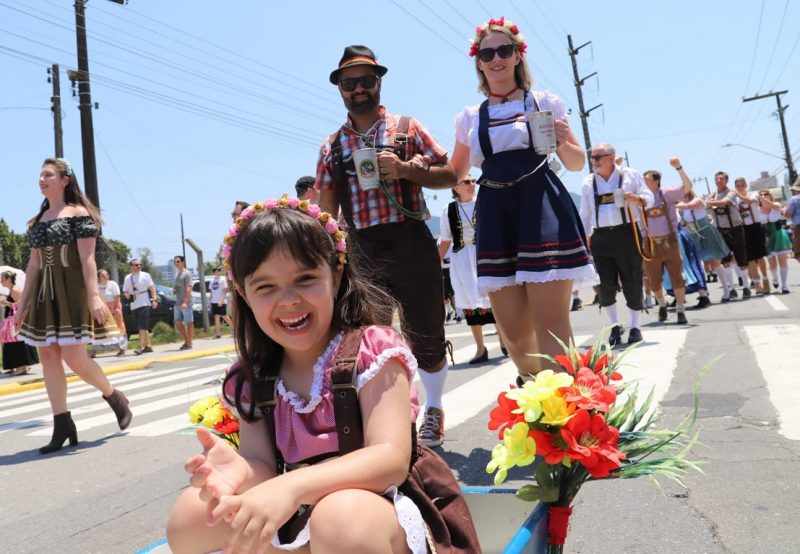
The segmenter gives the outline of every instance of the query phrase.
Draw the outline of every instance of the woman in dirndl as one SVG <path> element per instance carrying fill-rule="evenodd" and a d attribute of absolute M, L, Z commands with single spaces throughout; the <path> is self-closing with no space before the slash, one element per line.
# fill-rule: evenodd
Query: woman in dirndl
<path fill-rule="evenodd" d="M 20 340 L 2 343 L 2 354 L 3 370 L 12 377 L 27 375 L 31 366 L 39 362 L 36 349 Z M 22 288 L 16 283 L 17 275 L 14 270 L 5 270 L 0 275 L 0 285 L 9 291 L 7 296 L 0 296 L 0 306 L 4 311 L 4 318 L 16 317 L 15 307 L 22 294 Z"/>
<path fill-rule="evenodd" d="M 774 289 L 778 288 L 776 276 L 776 269 L 780 271 L 780 284 L 782 294 L 789 294 L 788 277 L 788 260 L 792 253 L 791 242 L 785 228 L 786 221 L 783 216 L 780 203 L 775 202 L 770 189 L 764 189 L 759 192 L 759 208 L 764 216 L 769 268 L 772 275 Z"/>
<path fill-rule="evenodd" d="M 120 429 L 125 430 L 132 418 L 125 395 L 113 387 L 98 364 L 88 356 L 86 345 L 97 341 L 116 340 L 119 334 L 109 310 L 99 294 L 94 253 L 101 222 L 98 211 L 82 193 L 70 164 L 64 159 L 49 158 L 44 161 L 39 178 L 39 186 L 44 198 L 38 214 L 29 221 L 30 257 L 26 272 L 26 282 L 18 305 L 17 322 L 20 338 L 30 345 L 39 347 L 45 385 L 54 418 L 54 427 L 51 442 L 38 450 L 42 455 L 62 449 L 65 440 L 71 445 L 77 444 L 77 430 L 67 406 L 67 384 L 63 362 L 85 381 L 99 390 L 114 412 Z"/>
<path fill-rule="evenodd" d="M 594 281 L 596 277 L 582 225 L 570 196 L 556 174 L 560 164 L 548 155 L 537 154 L 526 115 L 539 111 L 551 111 L 555 119 L 556 155 L 568 170 L 579 171 L 584 167 L 585 154 L 569 127 L 563 101 L 549 92 L 530 91 L 532 81 L 525 56 L 526 44 L 516 25 L 500 17 L 477 27 L 470 54 L 476 57 L 475 65 L 480 90 L 487 98 L 481 105 L 468 107 L 456 116 L 456 143 L 451 161 L 459 179 L 467 174 L 471 165 L 482 169 L 476 208 L 478 213 L 477 244 L 478 289 L 480 294 L 488 294 L 497 324 L 523 381 L 542 369 L 542 363 L 556 369 L 554 365 L 527 354 L 540 353 L 553 356 L 563 351 L 558 341 L 570 341 L 572 334 L 569 313 L 573 281 Z"/>
<path fill-rule="evenodd" d="M 467 174 L 452 190 L 455 200 L 445 207 L 440 220 L 439 253 L 443 259 L 452 244 L 452 252 L 450 256 L 450 277 L 457 305 L 463 309 L 466 321 L 472 333 L 476 346 L 476 352 L 468 364 L 476 364 L 488 361 L 488 349 L 485 345 L 482 327 L 487 324 L 495 324 L 490 302 L 487 296 L 478 293 L 476 254 L 475 242 L 477 222 L 477 214 L 475 208 L 475 180 Z M 501 337 L 500 346 L 503 354 L 508 355 Z"/>

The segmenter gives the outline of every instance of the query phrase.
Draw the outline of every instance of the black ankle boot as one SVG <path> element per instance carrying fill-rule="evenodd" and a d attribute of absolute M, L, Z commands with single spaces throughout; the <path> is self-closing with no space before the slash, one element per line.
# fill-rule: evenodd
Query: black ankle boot
<path fill-rule="evenodd" d="M 120 430 L 125 430 L 129 425 L 132 418 L 132 414 L 128 406 L 129 402 L 126 396 L 119 390 L 115 389 L 111 396 L 102 396 L 108 403 L 114 412 L 116 416 Z"/>
<path fill-rule="evenodd" d="M 40 454 L 48 454 L 60 450 L 63 446 L 64 441 L 69 439 L 69 445 L 72 446 L 76 445 L 78 441 L 76 428 L 69 411 L 63 413 L 54 415 L 54 425 L 53 434 L 50 443 L 44 446 L 39 449 Z"/>

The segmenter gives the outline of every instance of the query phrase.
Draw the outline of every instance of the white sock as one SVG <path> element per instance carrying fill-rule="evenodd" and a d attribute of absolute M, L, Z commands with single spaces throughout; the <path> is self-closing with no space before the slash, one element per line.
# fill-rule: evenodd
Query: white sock
<path fill-rule="evenodd" d="M 783 290 L 788 290 L 788 265 L 784 267 L 780 267 L 780 275 L 781 285 Z"/>
<path fill-rule="evenodd" d="M 665 296 L 661 295 L 663 296 L 656 296 L 656 299 L 658 303 L 659 307 L 666 307 L 667 305 Z"/>
<path fill-rule="evenodd" d="M 445 365 L 440 371 L 433 373 L 426 371 L 420 367 L 419 371 L 419 375 L 425 391 L 425 408 L 442 408 L 442 397 L 449 366 L 446 360 Z"/>
<path fill-rule="evenodd" d="M 631 321 L 631 328 L 639 328 L 639 318 L 640 312 L 636 310 L 630 309 L 629 309 Z"/>
<path fill-rule="evenodd" d="M 745 272 L 737 265 L 734 265 L 733 268 L 738 278 L 742 279 L 743 284 L 747 283 L 749 278 Z"/>
<path fill-rule="evenodd" d="M 778 280 L 778 268 L 776 267 L 774 268 L 770 268 L 770 272 L 772 277 L 773 282 L 777 282 Z"/>
<path fill-rule="evenodd" d="M 723 294 L 725 297 L 729 296 L 729 292 L 731 287 L 730 282 L 730 278 L 728 270 L 723 266 L 720 265 L 714 270 L 718 277 L 723 287 Z"/>
<path fill-rule="evenodd" d="M 616 304 L 611 304 L 613 305 L 603 307 L 610 319 L 612 324 L 618 324 L 619 321 L 618 316 Z"/>

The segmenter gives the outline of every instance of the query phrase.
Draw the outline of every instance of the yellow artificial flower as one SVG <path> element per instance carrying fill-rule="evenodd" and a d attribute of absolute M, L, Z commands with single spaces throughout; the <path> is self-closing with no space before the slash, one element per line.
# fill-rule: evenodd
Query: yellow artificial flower
<path fill-rule="evenodd" d="M 208 408 L 202 421 L 202 425 L 208 428 L 213 429 L 215 425 L 221 422 L 226 412 L 226 408 L 218 402 L 216 404 Z"/>
<path fill-rule="evenodd" d="M 535 422 L 542 416 L 542 409 L 541 402 L 555 395 L 560 387 L 570 386 L 575 379 L 567 373 L 556 373 L 551 370 L 544 370 L 536 374 L 534 379 L 525 383 L 522 388 L 514 389 L 507 393 L 507 397 L 517 402 L 520 408 L 512 412 L 517 413 L 522 413 L 527 422 Z"/>
<path fill-rule="evenodd" d="M 545 424 L 561 426 L 565 424 L 571 419 L 575 412 L 575 405 L 569 405 L 560 393 L 542 401 L 541 404 L 543 411 L 543 415 L 540 422 Z"/>
<path fill-rule="evenodd" d="M 215 396 L 208 396 L 197 401 L 189 408 L 189 418 L 192 424 L 199 424 L 205 419 L 207 410 L 215 405 L 219 405 L 219 399 Z"/>
<path fill-rule="evenodd" d="M 504 430 L 503 443 L 507 451 L 507 462 L 509 467 L 516 466 L 523 467 L 531 464 L 535 458 L 536 452 L 536 445 L 535 441 L 529 434 L 529 428 L 527 423 L 517 422 L 512 428 Z"/>
<path fill-rule="evenodd" d="M 487 473 L 492 473 L 497 471 L 494 478 L 494 484 L 499 485 L 505 481 L 509 467 L 507 463 L 507 448 L 502 444 L 498 444 L 493 448 L 492 457 L 486 468 Z"/>

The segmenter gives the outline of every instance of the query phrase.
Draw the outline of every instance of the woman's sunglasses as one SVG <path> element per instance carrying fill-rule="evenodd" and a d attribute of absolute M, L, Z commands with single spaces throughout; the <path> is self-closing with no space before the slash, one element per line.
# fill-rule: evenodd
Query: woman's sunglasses
<path fill-rule="evenodd" d="M 511 57 L 515 50 L 515 46 L 512 44 L 507 44 L 494 48 L 483 48 L 478 50 L 478 55 L 481 61 L 486 62 L 490 62 L 495 58 L 495 54 L 499 55 L 500 58 L 507 59 Z"/>
<path fill-rule="evenodd" d="M 360 83 L 363 89 L 370 89 L 376 86 L 378 78 L 374 75 L 364 75 L 366 76 L 344 79 L 340 80 L 339 83 L 342 89 L 346 92 L 353 92 Z"/>

